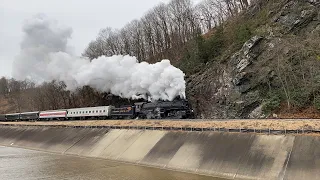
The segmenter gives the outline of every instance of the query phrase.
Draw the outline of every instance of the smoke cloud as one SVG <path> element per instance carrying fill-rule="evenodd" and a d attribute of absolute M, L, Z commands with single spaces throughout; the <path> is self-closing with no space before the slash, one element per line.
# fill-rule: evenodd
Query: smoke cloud
<path fill-rule="evenodd" d="M 154 64 L 149 64 L 145 62 L 139 63 L 135 57 L 118 55 L 110 57 L 102 56 L 90 62 L 87 58 L 72 56 L 68 51 L 67 43 L 72 33 L 72 29 L 60 26 L 56 21 L 50 19 L 43 15 L 37 15 L 31 19 L 27 20 L 23 27 L 23 31 L 25 35 L 21 45 L 21 52 L 15 59 L 12 72 L 13 77 L 20 80 L 29 79 L 39 84 L 46 81 L 57 80 L 65 82 L 69 90 L 88 85 L 101 91 L 111 93 L 126 98 L 130 98 L 134 99 L 141 98 L 152 100 L 172 100 L 178 96 L 185 99 L 185 86 L 184 73 L 179 69 L 171 65 L 169 60 L 164 60 Z"/>

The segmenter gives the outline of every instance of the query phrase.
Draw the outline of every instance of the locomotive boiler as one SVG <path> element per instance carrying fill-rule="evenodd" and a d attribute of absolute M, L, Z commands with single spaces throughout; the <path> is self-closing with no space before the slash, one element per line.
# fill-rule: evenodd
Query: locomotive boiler
<path fill-rule="evenodd" d="M 136 111 L 138 117 L 142 119 L 180 119 L 193 118 L 194 114 L 193 115 L 193 110 L 187 100 L 175 100 L 173 101 L 159 101 L 153 102 L 139 103 L 135 103 L 135 107 Z"/>

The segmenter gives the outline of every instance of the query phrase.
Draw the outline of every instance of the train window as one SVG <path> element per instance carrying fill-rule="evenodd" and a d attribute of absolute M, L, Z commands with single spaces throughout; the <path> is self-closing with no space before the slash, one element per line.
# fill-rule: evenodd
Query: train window
<path fill-rule="evenodd" d="M 96 113 L 98 113 L 98 110 L 96 110 Z"/>
<path fill-rule="evenodd" d="M 105 110 L 102 111 L 105 112 Z"/>
<path fill-rule="evenodd" d="M 102 110 L 100 110 L 100 113 L 102 113 Z"/>
<path fill-rule="evenodd" d="M 88 111 L 85 112 L 88 113 Z"/>
<path fill-rule="evenodd" d="M 88 112 L 91 113 L 91 111 Z"/>

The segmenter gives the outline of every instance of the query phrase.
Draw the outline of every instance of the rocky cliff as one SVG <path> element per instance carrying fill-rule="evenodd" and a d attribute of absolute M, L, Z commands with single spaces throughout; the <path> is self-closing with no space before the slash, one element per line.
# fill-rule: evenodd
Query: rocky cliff
<path fill-rule="evenodd" d="M 295 110 L 317 105 L 319 99 L 320 69 L 320 4 L 319 0 L 285 0 L 271 1 L 256 3 L 246 12 L 242 15 L 243 20 L 258 18 L 258 13 L 264 12 L 268 20 L 256 28 L 251 38 L 243 44 L 242 48 L 236 52 L 230 52 L 221 60 L 217 60 L 207 64 L 205 69 L 199 73 L 192 75 L 188 80 L 188 96 L 199 118 L 263 118 L 278 110 L 283 103 L 287 110 Z"/>

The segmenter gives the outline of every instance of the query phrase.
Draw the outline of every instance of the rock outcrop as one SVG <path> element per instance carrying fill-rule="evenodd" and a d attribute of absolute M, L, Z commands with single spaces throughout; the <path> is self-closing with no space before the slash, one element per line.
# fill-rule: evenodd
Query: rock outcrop
<path fill-rule="evenodd" d="M 238 52 L 230 54 L 229 58 L 219 62 L 215 62 L 202 72 L 198 74 L 191 76 L 188 85 L 188 96 L 199 118 L 263 118 L 267 116 L 263 110 L 264 102 L 264 95 L 271 89 L 287 90 L 295 87 L 287 86 L 285 81 L 293 81 L 297 84 L 303 84 L 303 78 L 307 78 L 309 70 L 308 65 L 314 67 L 314 71 L 320 71 L 319 62 L 315 62 L 315 56 L 320 50 L 319 46 L 320 38 L 320 12 L 319 1 L 309 0 L 292 0 L 288 1 L 278 1 L 279 12 L 269 12 L 270 19 L 269 23 L 260 27 L 260 31 L 265 31 L 260 36 L 256 35 L 247 41 Z M 289 76 L 289 79 L 284 79 Z"/>

